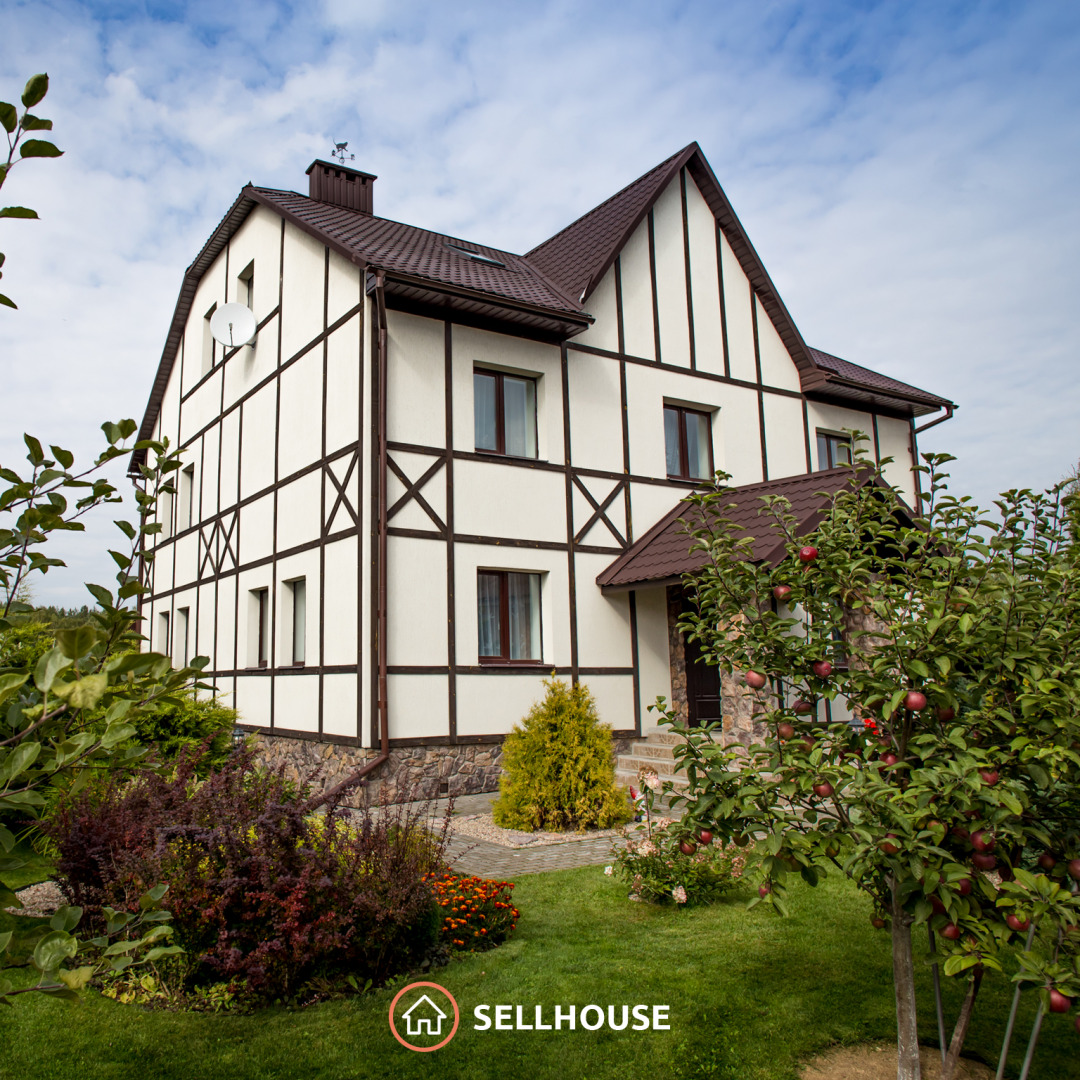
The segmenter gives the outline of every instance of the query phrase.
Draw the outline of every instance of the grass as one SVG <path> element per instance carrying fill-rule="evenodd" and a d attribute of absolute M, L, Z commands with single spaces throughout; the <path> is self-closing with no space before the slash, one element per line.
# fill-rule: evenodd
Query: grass
<path fill-rule="evenodd" d="M 522 877 L 514 897 L 523 914 L 514 940 L 496 951 L 467 958 L 427 976 L 450 989 L 462 1008 L 461 1027 L 450 1045 L 432 1054 L 417 1054 L 398 1045 L 388 1030 L 387 1009 L 397 986 L 356 998 L 294 1009 L 271 1008 L 252 1015 L 173 1014 L 123 1007 L 92 993 L 78 1007 L 26 994 L 0 1017 L 0 1073 L 25 1080 L 113 1080 L 152 1077 L 162 1080 L 327 1080 L 399 1078 L 587 1080 L 646 1075 L 723 1080 L 795 1080 L 798 1063 L 834 1044 L 893 1039 L 895 1034 L 888 937 L 868 925 L 869 903 L 846 882 L 833 879 L 814 891 L 799 883 L 791 893 L 792 918 L 782 919 L 761 909 L 747 912 L 741 899 L 702 909 L 657 908 L 626 902 L 626 891 L 597 867 Z M 535 1004 L 669 1004 L 671 1031 L 476 1032 L 472 1009 L 481 1003 L 524 1005 L 528 1016 Z M 1070 1017 L 1053 1016 L 1046 1021 L 1034 1071 L 1039 1080 L 1079 1080 L 1078 1037 Z M 973 1021 L 967 1050 L 993 1063 L 1009 1001 L 1006 982 L 987 978 Z M 935 1036 L 928 969 L 921 968 L 920 1007 L 926 1040 Z M 948 979 L 946 1012 L 956 1015 L 961 990 Z M 1030 1031 L 1033 1003 L 1021 1011 L 1020 1031 Z M 10 928 L 11 918 L 0 915 L 0 930 Z"/>

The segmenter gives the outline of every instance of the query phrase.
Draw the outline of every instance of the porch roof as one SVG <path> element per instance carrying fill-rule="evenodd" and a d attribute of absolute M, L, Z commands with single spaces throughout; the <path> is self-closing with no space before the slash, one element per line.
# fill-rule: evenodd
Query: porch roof
<path fill-rule="evenodd" d="M 763 508 L 762 499 L 773 494 L 786 497 L 798 522 L 797 532 L 802 536 L 813 531 L 825 516 L 833 497 L 847 485 L 871 483 L 885 487 L 870 469 L 858 474 L 846 467 L 778 479 L 730 489 L 726 517 L 746 535 L 754 536 L 753 559 L 778 563 L 785 553 L 785 542 L 768 519 L 759 516 Z M 685 527 L 700 520 L 694 507 L 681 501 L 597 576 L 596 583 L 606 592 L 679 583 L 684 574 L 700 569 L 707 560 L 703 551 L 690 552 L 693 542 Z"/>

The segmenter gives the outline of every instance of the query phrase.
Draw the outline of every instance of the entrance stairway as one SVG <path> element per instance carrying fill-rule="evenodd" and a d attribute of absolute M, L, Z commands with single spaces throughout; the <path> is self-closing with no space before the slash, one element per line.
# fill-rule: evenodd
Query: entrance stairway
<path fill-rule="evenodd" d="M 616 783 L 623 786 L 633 785 L 635 789 L 641 790 L 639 771 L 643 765 L 654 769 L 662 781 L 673 781 L 676 791 L 680 792 L 686 789 L 685 773 L 675 771 L 674 747 L 683 741 L 680 736 L 667 732 L 654 731 L 643 740 L 631 744 L 628 753 L 619 755 L 616 762 Z"/>

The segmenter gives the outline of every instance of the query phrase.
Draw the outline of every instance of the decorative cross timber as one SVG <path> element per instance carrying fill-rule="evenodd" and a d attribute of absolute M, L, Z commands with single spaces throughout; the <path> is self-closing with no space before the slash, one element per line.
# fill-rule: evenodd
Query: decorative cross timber
<path fill-rule="evenodd" d="M 354 526 L 359 526 L 359 516 L 357 510 L 352 504 L 347 493 L 348 486 L 359 463 L 359 451 L 354 451 L 348 461 L 344 478 L 339 481 L 332 468 L 332 464 L 342 461 L 340 457 L 324 466 L 323 472 L 337 492 L 334 502 L 327 516 L 324 528 L 324 535 L 331 533 L 335 517 L 342 506 L 351 518 Z"/>
<path fill-rule="evenodd" d="M 204 525 L 199 532 L 201 550 L 199 560 L 199 580 L 206 576 L 208 567 L 218 577 L 226 566 L 226 560 L 230 558 L 233 568 L 237 565 L 236 554 L 232 546 L 232 538 L 239 515 L 235 513 L 215 519 L 208 528 Z"/>
<path fill-rule="evenodd" d="M 607 515 L 606 510 L 623 491 L 626 481 L 622 480 L 617 481 L 615 486 L 602 503 L 598 503 L 576 474 L 572 474 L 572 479 L 574 483 L 589 503 L 593 509 L 593 514 L 574 537 L 574 545 L 579 544 L 598 520 L 602 520 L 622 548 L 627 548 L 626 540 Z"/>
<path fill-rule="evenodd" d="M 445 457 L 438 457 L 415 482 L 411 481 L 405 473 L 391 457 L 387 454 L 387 464 L 407 490 L 387 510 L 387 522 L 391 519 L 411 501 L 415 500 L 432 521 L 441 535 L 445 537 L 447 533 L 447 527 L 420 492 L 425 485 L 445 464 Z"/>

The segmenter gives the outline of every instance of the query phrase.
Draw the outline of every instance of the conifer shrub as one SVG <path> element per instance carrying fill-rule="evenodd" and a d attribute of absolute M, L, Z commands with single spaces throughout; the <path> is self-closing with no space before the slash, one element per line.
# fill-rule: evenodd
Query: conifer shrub
<path fill-rule="evenodd" d="M 526 831 L 608 828 L 628 822 L 633 814 L 627 793 L 615 785 L 611 727 L 599 721 L 594 699 L 585 684 L 572 686 L 554 677 L 545 681 L 546 695 L 507 736 L 503 745 L 503 775 L 500 782 L 500 796 L 492 806 L 496 826 Z"/>

